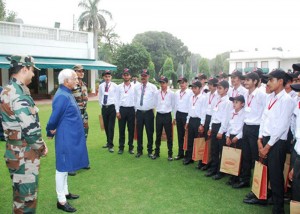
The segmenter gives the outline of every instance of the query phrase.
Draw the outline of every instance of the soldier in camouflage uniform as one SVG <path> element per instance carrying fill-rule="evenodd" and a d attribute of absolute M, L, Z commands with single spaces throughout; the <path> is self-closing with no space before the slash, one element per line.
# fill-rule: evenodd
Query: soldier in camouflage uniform
<path fill-rule="evenodd" d="M 13 190 L 13 213 L 35 213 L 37 201 L 38 178 L 40 163 L 40 157 L 47 154 L 48 150 L 44 141 L 41 135 L 41 129 L 38 114 L 38 110 L 31 96 L 27 85 L 30 84 L 31 80 L 34 75 L 34 69 L 37 69 L 34 64 L 33 58 L 29 56 L 12 56 L 7 58 L 10 62 L 10 67 L 9 71 L 11 75 L 11 79 L 8 85 L 3 90 L 1 94 L 1 101 L 0 106 L 4 133 L 7 143 L 4 157 L 12 180 Z"/>
<path fill-rule="evenodd" d="M 84 74 L 84 70 L 82 65 L 75 65 L 72 69 L 76 72 L 78 79 L 79 82 L 73 90 L 73 95 L 80 109 L 84 127 L 85 134 L 85 138 L 89 137 L 88 136 L 88 132 L 89 128 L 88 123 L 88 114 L 86 110 L 87 106 L 88 96 L 87 86 L 85 82 L 83 82 Z M 71 176 L 75 176 L 76 174 L 76 172 L 69 172 L 68 174 Z M 88 166 L 83 169 L 90 169 L 90 167 Z"/>

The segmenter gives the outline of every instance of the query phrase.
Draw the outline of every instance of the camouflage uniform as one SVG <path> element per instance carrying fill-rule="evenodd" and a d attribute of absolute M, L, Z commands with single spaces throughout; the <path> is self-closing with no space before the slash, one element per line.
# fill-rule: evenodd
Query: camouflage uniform
<path fill-rule="evenodd" d="M 85 134 L 86 139 L 88 135 L 89 126 L 88 125 L 88 115 L 86 110 L 87 106 L 88 97 L 88 93 L 86 84 L 82 81 L 73 89 L 73 96 L 74 96 L 77 103 L 81 112 L 81 114 L 83 121 L 84 128 Z"/>
<path fill-rule="evenodd" d="M 13 213 L 35 213 L 37 201 L 37 196 L 38 178 L 40 163 L 40 158 L 46 147 L 41 135 L 41 131 L 37 108 L 31 96 L 28 87 L 13 77 L 7 86 L 3 90 L 1 94 L 1 101 L 0 106 L 2 119 L 2 123 L 6 140 L 6 149 L 4 157 L 12 180 L 13 190 Z"/>

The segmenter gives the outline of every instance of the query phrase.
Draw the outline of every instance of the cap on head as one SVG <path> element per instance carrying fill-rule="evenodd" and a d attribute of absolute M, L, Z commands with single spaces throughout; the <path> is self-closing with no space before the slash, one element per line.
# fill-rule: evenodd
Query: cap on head
<path fill-rule="evenodd" d="M 186 78 L 184 77 L 178 77 L 180 78 L 176 81 L 179 82 L 183 82 L 181 81 L 185 82 L 188 82 Z"/>
<path fill-rule="evenodd" d="M 168 78 L 164 76 L 161 76 L 159 80 L 160 83 L 168 83 Z"/>
<path fill-rule="evenodd" d="M 105 70 L 102 75 L 103 76 L 107 75 L 111 75 L 111 71 L 109 70 Z"/>
<path fill-rule="evenodd" d="M 201 82 L 197 80 L 195 81 L 190 85 L 188 86 L 191 87 L 197 87 L 201 88 L 202 86 Z"/>
<path fill-rule="evenodd" d="M 257 80 L 258 84 L 260 80 L 260 79 L 259 75 L 254 71 L 252 72 L 251 72 L 245 75 L 245 79 L 250 79 L 254 81 Z"/>
<path fill-rule="evenodd" d="M 230 76 L 233 77 L 237 77 L 241 80 L 245 79 L 244 78 L 243 73 L 240 71 L 236 70 L 232 72 Z"/>
<path fill-rule="evenodd" d="M 287 81 L 289 78 L 287 74 L 284 70 L 280 69 L 276 69 L 274 70 L 268 74 L 262 76 L 269 78 L 283 79 L 283 80 Z"/>
<path fill-rule="evenodd" d="M 293 64 L 292 67 L 294 71 L 300 71 L 300 63 L 296 63 L 298 64 Z"/>
<path fill-rule="evenodd" d="M 229 100 L 233 102 L 234 101 L 240 101 L 241 103 L 245 103 L 245 100 L 243 95 L 241 95 L 234 97 L 230 97 Z"/>
<path fill-rule="evenodd" d="M 141 76 L 148 76 L 149 75 L 149 71 L 147 69 L 143 69 L 140 73 Z"/>
<path fill-rule="evenodd" d="M 125 74 L 131 75 L 130 70 L 127 68 L 125 68 L 123 72 L 123 76 Z"/>
<path fill-rule="evenodd" d="M 5 58 L 10 61 L 10 66 L 11 68 L 19 66 L 24 66 L 28 67 L 28 66 L 30 67 L 31 66 L 38 70 L 41 70 L 35 66 L 34 59 L 33 57 L 26 55 L 11 55 L 13 56 L 9 56 Z"/>
<path fill-rule="evenodd" d="M 300 84 L 291 84 L 290 86 L 294 91 L 299 92 L 300 92 Z"/>
<path fill-rule="evenodd" d="M 218 83 L 218 79 L 216 78 L 211 78 L 208 80 L 208 84 L 213 85 L 215 87 L 216 87 Z"/>
<path fill-rule="evenodd" d="M 218 78 L 227 78 L 228 76 L 226 73 L 222 72 L 221 72 L 215 77 Z"/>
<path fill-rule="evenodd" d="M 198 77 L 199 80 L 206 80 L 207 78 L 208 77 L 204 74 L 200 74 Z"/>
<path fill-rule="evenodd" d="M 229 84 L 228 81 L 224 80 L 222 81 L 221 81 L 216 85 L 218 86 L 222 86 L 224 89 L 229 88 Z"/>
<path fill-rule="evenodd" d="M 83 66 L 78 64 L 79 65 L 75 65 L 73 68 L 74 71 L 78 71 L 83 70 Z"/>

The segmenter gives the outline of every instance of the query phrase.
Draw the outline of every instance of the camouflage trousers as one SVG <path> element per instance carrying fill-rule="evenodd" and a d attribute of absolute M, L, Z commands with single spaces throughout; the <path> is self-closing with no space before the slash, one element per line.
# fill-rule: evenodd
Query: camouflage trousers
<path fill-rule="evenodd" d="M 88 115 L 86 111 L 84 112 L 86 113 L 82 114 L 82 117 L 83 121 L 85 136 L 86 139 L 88 136 L 89 127 L 88 122 Z"/>
<path fill-rule="evenodd" d="M 26 145 L 18 146 L 7 143 L 6 146 L 6 151 L 4 157 L 12 180 L 13 194 L 13 213 L 18 214 L 28 213 L 32 214 L 36 212 L 38 183 L 38 178 L 40 163 L 40 156 L 36 151 L 32 150 L 30 146 Z"/>

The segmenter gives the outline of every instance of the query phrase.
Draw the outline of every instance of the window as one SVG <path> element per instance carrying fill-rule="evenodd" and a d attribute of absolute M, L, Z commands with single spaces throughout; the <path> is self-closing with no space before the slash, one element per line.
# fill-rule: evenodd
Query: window
<path fill-rule="evenodd" d="M 242 62 L 236 62 L 236 69 L 241 69 L 242 67 Z"/>
<path fill-rule="evenodd" d="M 257 67 L 257 62 L 246 62 L 246 68 L 253 68 Z"/>
<path fill-rule="evenodd" d="M 261 68 L 268 68 L 268 61 L 262 61 L 261 64 Z"/>

